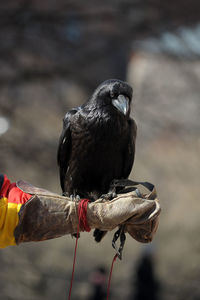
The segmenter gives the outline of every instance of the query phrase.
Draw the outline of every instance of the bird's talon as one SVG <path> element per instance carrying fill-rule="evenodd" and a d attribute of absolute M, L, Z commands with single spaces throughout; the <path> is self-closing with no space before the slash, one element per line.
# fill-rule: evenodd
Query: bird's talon
<path fill-rule="evenodd" d="M 67 197 L 69 197 L 69 193 L 68 192 L 64 192 L 63 191 L 62 196 Z"/>
<path fill-rule="evenodd" d="M 72 195 L 74 194 L 70 195 L 70 200 L 74 202 L 79 202 L 80 200 L 80 196 L 78 195 Z"/>
<path fill-rule="evenodd" d="M 116 197 L 116 193 L 110 192 L 106 193 L 108 194 L 102 194 L 101 197 L 102 199 L 107 200 L 111 200 Z"/>

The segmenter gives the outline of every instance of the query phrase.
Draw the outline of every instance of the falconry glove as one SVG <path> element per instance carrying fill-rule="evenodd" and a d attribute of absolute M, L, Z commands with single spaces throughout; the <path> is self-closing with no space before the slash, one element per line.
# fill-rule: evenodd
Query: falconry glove
<path fill-rule="evenodd" d="M 78 227 L 82 232 L 85 228 L 80 224 L 79 213 L 79 203 L 75 201 L 71 201 L 70 198 L 64 197 L 40 188 L 35 187 L 23 181 L 17 181 L 15 184 L 10 182 L 6 175 L 2 175 L 0 191 L 0 248 L 25 242 L 36 241 L 41 241 L 58 237 L 68 234 L 73 234 L 77 232 Z M 124 226 L 125 230 L 135 239 L 141 242 L 146 242 L 151 241 L 158 225 L 158 218 L 160 211 L 160 205 L 157 199 L 154 191 L 147 195 L 139 196 L 135 190 L 118 195 L 111 201 L 100 199 L 95 202 L 88 202 L 86 213 L 86 217 L 89 228 L 98 228 L 104 231 L 111 230 L 120 225 Z"/>
<path fill-rule="evenodd" d="M 22 207 L 19 213 L 19 223 L 14 233 L 17 244 L 22 242 L 39 241 L 55 238 L 67 234 L 76 234 L 79 221 L 78 210 L 78 203 L 67 198 L 47 191 L 42 189 L 36 188 L 31 185 L 21 181 L 17 182 L 17 186 L 25 192 L 33 195 Z M 145 195 L 144 198 L 139 197 L 135 191 L 119 195 L 111 201 L 100 199 L 94 202 L 88 203 L 87 210 L 87 221 L 90 228 L 97 228 L 106 231 L 112 230 L 120 224 L 126 224 L 126 231 L 135 239 L 141 242 L 147 242 L 151 241 L 158 225 L 158 218 L 160 211 L 160 204 L 156 198 L 152 199 L 150 195 Z M 84 230 L 80 225 L 80 231 Z"/>

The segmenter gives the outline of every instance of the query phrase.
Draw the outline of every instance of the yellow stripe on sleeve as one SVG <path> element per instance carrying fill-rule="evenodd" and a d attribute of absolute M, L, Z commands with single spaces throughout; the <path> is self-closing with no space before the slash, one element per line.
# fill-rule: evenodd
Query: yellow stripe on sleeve
<path fill-rule="evenodd" d="M 7 198 L 4 197 L 0 199 L 0 248 L 4 248 L 8 246 L 15 245 L 16 245 L 15 239 L 14 236 L 14 231 L 19 221 L 18 213 L 20 209 L 22 204 L 10 203 L 9 203 Z"/>

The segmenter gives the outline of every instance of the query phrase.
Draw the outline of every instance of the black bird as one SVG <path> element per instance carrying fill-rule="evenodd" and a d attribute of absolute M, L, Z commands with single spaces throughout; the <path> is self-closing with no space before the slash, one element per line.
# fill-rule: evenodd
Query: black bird
<path fill-rule="evenodd" d="M 57 157 L 60 173 L 60 182 L 64 194 L 71 195 L 78 195 L 82 198 L 87 198 L 94 201 L 104 194 L 108 193 L 111 182 L 115 179 L 126 179 L 130 174 L 134 160 L 136 133 L 137 128 L 134 120 L 130 118 L 130 113 L 132 97 L 132 88 L 126 83 L 117 79 L 112 79 L 104 82 L 96 89 L 90 99 L 84 104 L 67 112 L 63 121 L 63 130 L 59 142 Z M 94 230 L 95 241 L 100 241 L 102 237 L 98 230 Z"/>

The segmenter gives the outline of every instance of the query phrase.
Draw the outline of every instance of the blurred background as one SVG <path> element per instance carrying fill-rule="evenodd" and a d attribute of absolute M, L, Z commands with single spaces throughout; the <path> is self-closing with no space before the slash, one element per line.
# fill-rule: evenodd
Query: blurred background
<path fill-rule="evenodd" d="M 148 0 L 108 0 L 96 1 L 60 0 L 38 1 L 7 0 L 0 2 L 0 171 L 8 175 L 12 181 L 23 179 L 35 185 L 60 193 L 56 155 L 59 136 L 62 128 L 62 120 L 67 110 L 84 102 L 98 84 L 109 78 L 117 78 L 128 81 L 134 88 L 134 97 L 132 113 L 138 125 L 138 133 L 135 163 L 131 177 L 137 180 L 147 180 L 156 185 L 162 208 L 160 224 L 155 240 L 151 245 L 143 245 L 128 237 L 125 247 L 123 260 L 116 262 L 113 273 L 110 299 L 141 300 L 149 299 L 154 300 L 195 300 L 200 299 L 200 210 L 199 201 L 200 169 L 200 95 L 200 2 L 196 0 L 176 0 L 170 1 Z M 41 243 L 32 243 L 0 250 L 0 300 L 40 300 L 67 299 L 75 241 L 71 236 L 61 238 Z M 100 245 L 95 244 L 91 234 L 82 233 L 79 242 L 72 299 L 91 300 L 104 299 L 106 280 L 114 253 L 111 245 L 112 233 L 108 234 Z"/>

